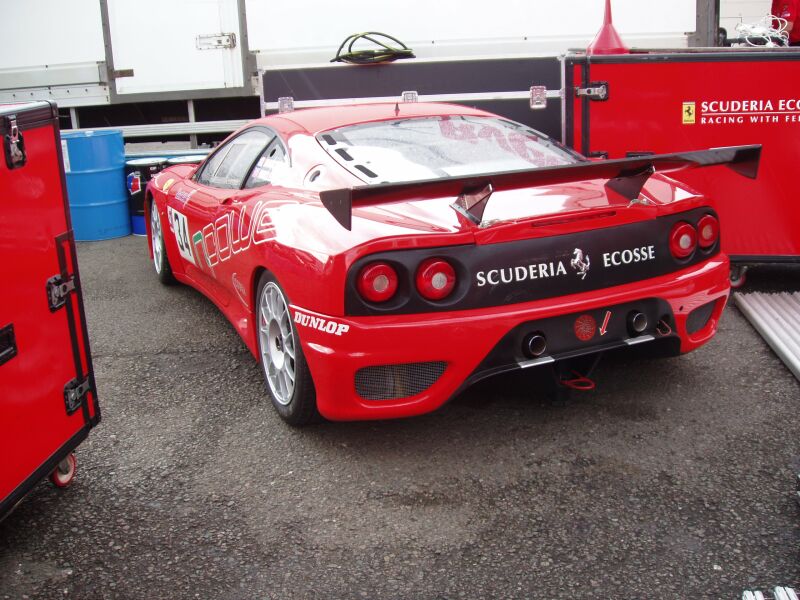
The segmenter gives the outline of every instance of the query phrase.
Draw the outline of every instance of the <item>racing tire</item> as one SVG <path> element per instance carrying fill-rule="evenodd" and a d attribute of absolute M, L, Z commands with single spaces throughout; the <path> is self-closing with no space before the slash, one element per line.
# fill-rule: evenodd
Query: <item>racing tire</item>
<path fill-rule="evenodd" d="M 172 285 L 177 282 L 172 271 L 166 251 L 162 225 L 156 202 L 151 199 L 150 204 L 150 220 L 151 246 L 155 271 L 160 282 L 165 285 Z"/>
<path fill-rule="evenodd" d="M 290 425 L 300 427 L 322 419 L 317 410 L 315 389 L 312 377 L 304 356 L 297 331 L 292 320 L 286 295 L 276 280 L 270 273 L 264 272 L 259 279 L 255 305 L 255 320 L 259 362 L 273 406 L 281 418 Z"/>
<path fill-rule="evenodd" d="M 77 470 L 77 461 L 74 453 L 70 453 L 51 473 L 49 477 L 52 484 L 59 488 L 64 488 L 69 486 L 74 480 Z"/>

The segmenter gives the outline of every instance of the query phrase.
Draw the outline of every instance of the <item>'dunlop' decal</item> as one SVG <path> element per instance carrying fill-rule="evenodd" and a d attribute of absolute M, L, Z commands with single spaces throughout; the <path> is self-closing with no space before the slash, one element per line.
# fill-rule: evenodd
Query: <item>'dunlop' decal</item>
<path fill-rule="evenodd" d="M 298 325 L 310 328 L 333 335 L 340 336 L 348 332 L 350 328 L 349 324 L 342 323 L 332 320 L 307 314 L 295 309 L 294 322 Z"/>

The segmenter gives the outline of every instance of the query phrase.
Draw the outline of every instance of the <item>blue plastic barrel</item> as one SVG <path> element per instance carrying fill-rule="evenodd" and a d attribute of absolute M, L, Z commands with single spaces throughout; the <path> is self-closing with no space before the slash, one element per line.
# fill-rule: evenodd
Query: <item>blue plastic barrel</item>
<path fill-rule="evenodd" d="M 66 132 L 61 135 L 71 216 L 75 239 L 81 241 L 91 241 L 115 238 L 129 235 L 131 231 L 124 169 L 125 165 L 123 136 L 121 131 L 115 130 Z"/>

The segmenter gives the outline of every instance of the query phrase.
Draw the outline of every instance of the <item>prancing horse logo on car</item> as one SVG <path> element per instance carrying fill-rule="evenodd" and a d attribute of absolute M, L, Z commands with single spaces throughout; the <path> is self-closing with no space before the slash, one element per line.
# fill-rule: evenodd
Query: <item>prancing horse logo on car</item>
<path fill-rule="evenodd" d="M 584 252 L 580 249 L 576 248 L 573 253 L 573 257 L 570 263 L 572 268 L 576 270 L 576 274 L 584 280 L 590 268 L 590 258 L 588 254 L 584 256 Z"/>

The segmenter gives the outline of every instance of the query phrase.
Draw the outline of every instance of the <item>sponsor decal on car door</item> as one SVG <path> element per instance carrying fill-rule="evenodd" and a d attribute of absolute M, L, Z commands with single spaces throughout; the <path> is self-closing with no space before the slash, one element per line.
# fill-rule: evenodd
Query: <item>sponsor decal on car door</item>
<path fill-rule="evenodd" d="M 183 181 L 175 184 L 175 194 L 168 197 L 168 217 L 170 229 L 182 260 L 184 272 L 198 283 L 207 288 L 210 294 L 223 304 L 227 304 L 230 298 L 229 291 L 217 283 L 214 271 L 214 266 L 208 258 L 203 244 L 198 245 L 194 239 L 197 233 L 206 230 L 209 225 L 213 223 L 219 203 L 218 199 L 206 189 L 191 181 Z M 207 244 L 212 244 L 214 240 L 209 240 Z M 211 251 L 215 251 L 214 245 Z"/>
<path fill-rule="evenodd" d="M 193 254 L 190 240 L 188 220 L 185 215 L 172 207 L 168 206 L 167 210 L 170 229 L 175 235 L 176 243 L 181 256 L 191 264 L 196 266 L 196 262 Z"/>

